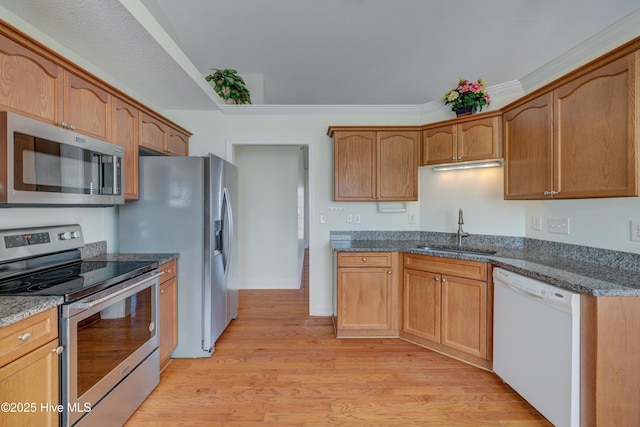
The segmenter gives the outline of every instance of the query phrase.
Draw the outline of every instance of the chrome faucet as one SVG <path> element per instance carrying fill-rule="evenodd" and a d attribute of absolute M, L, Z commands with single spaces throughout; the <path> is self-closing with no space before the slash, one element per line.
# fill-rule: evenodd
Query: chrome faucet
<path fill-rule="evenodd" d="M 469 233 L 463 231 L 462 228 L 463 223 L 464 225 L 463 217 L 463 213 L 462 208 L 459 208 L 458 226 L 457 237 L 457 243 L 458 247 L 462 247 L 462 238 L 464 237 L 468 237 Z"/>

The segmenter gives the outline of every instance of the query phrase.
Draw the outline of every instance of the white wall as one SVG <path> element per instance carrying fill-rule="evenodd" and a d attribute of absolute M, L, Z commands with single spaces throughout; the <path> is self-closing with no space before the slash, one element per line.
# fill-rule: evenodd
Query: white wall
<path fill-rule="evenodd" d="M 294 289 L 300 286 L 300 267 L 303 255 L 303 235 L 299 235 L 299 212 L 304 216 L 304 209 L 300 212 L 298 204 L 298 196 L 300 185 L 303 181 L 302 151 L 297 146 L 254 146 L 236 146 L 234 159 L 239 171 L 238 222 L 239 255 L 238 260 L 238 285 L 240 289 Z"/>
<path fill-rule="evenodd" d="M 5 229 L 78 223 L 82 226 L 85 243 L 107 240 L 108 252 L 117 252 L 117 224 L 115 212 L 118 208 L 1 208 L 0 210 L 0 229 Z"/>

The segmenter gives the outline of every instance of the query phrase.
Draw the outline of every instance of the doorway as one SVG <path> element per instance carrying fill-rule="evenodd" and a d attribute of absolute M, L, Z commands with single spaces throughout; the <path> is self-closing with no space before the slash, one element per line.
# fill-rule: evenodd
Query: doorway
<path fill-rule="evenodd" d="M 309 246 L 309 221 L 311 206 L 309 178 L 309 145 L 296 141 L 227 141 L 227 156 L 239 169 L 238 268 L 238 289 L 299 289 L 301 281 L 306 250 Z"/>

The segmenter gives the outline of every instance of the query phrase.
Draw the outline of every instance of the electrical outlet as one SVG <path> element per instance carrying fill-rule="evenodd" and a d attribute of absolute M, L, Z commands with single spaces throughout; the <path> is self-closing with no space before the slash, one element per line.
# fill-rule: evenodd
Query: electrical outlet
<path fill-rule="evenodd" d="M 569 217 L 563 218 L 548 218 L 548 229 L 549 233 L 564 234 L 569 234 Z"/>
<path fill-rule="evenodd" d="M 350 223 L 349 224 L 353 223 L 353 214 L 351 213 L 347 213 L 346 218 L 346 223 Z"/>
<path fill-rule="evenodd" d="M 631 240 L 634 241 L 640 241 L 640 219 L 636 220 L 631 220 Z"/>
<path fill-rule="evenodd" d="M 408 217 L 408 223 L 411 224 L 416 224 L 416 214 L 412 212 L 409 212 Z"/>
<path fill-rule="evenodd" d="M 361 218 L 360 214 L 355 214 L 354 217 L 354 223 L 359 224 L 361 223 Z"/>
<path fill-rule="evenodd" d="M 319 218 L 319 222 L 322 224 L 326 224 L 326 217 L 324 213 L 320 213 Z"/>
<path fill-rule="evenodd" d="M 532 229 L 538 231 L 542 231 L 543 228 L 542 223 L 542 216 L 540 215 L 533 215 L 532 218 Z"/>

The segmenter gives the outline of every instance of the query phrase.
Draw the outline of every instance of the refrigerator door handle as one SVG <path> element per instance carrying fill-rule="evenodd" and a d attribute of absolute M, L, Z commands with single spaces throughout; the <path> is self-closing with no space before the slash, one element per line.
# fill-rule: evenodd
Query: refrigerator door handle
<path fill-rule="evenodd" d="M 223 191 L 223 210 L 222 214 L 223 222 L 227 222 L 223 226 L 222 235 L 224 240 L 223 243 L 223 250 L 225 254 L 225 277 L 228 275 L 229 267 L 234 260 L 231 259 L 232 255 L 232 243 L 235 230 L 234 231 L 233 214 L 230 193 L 226 186 Z M 224 227 L 227 227 L 228 233 L 224 233 Z"/>

